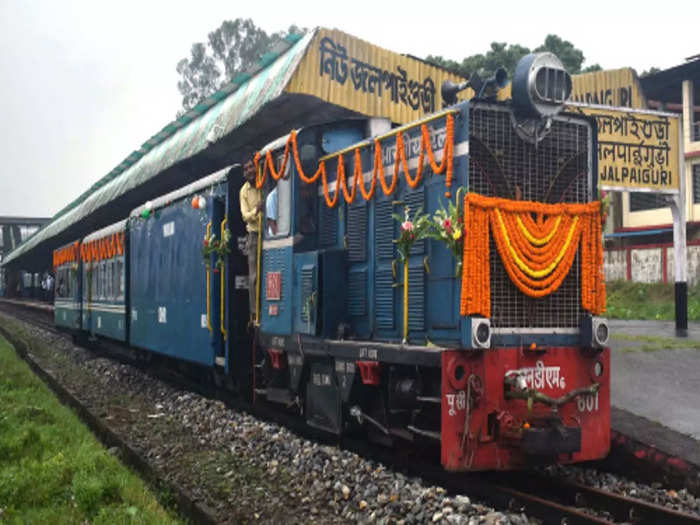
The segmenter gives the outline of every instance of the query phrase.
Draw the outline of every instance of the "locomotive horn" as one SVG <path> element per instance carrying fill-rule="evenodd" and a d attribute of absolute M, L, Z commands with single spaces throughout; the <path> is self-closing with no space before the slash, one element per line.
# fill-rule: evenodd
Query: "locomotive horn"
<path fill-rule="evenodd" d="M 477 97 L 481 98 L 485 95 L 495 95 L 498 91 L 506 86 L 508 82 L 508 76 L 506 70 L 501 67 L 496 70 L 493 76 L 486 80 L 478 91 Z M 492 93 L 488 93 L 488 91 L 492 91 Z"/>
<path fill-rule="evenodd" d="M 457 94 L 468 87 L 472 87 L 476 94 L 477 99 L 485 95 L 490 96 L 507 85 L 508 80 L 507 71 L 503 68 L 498 68 L 492 77 L 486 80 L 482 80 L 478 73 L 473 73 L 467 81 L 457 84 L 449 80 L 445 80 L 442 84 L 441 89 L 441 93 L 443 100 L 446 105 L 451 105 L 457 102 Z"/>
<path fill-rule="evenodd" d="M 447 105 L 454 105 L 457 101 L 456 97 L 459 92 L 465 89 L 471 85 L 469 80 L 463 82 L 458 84 L 455 83 L 450 80 L 445 80 L 442 84 L 441 89 L 441 93 L 443 101 Z"/>

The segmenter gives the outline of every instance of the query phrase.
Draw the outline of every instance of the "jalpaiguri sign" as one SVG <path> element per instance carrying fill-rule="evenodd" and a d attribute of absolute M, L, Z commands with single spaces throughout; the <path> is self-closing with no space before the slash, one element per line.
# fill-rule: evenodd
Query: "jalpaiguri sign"
<path fill-rule="evenodd" d="M 596 118 L 598 131 L 598 183 L 600 188 L 606 190 L 651 190 L 657 192 L 674 193 L 679 191 L 680 183 L 679 134 L 679 117 L 673 114 L 624 108 L 613 108 L 575 104 L 570 104 L 567 110 L 582 113 Z"/>
<path fill-rule="evenodd" d="M 442 109 L 441 85 L 446 79 L 459 84 L 464 79 L 441 68 L 414 57 L 402 55 L 383 49 L 338 30 L 319 29 L 310 44 L 303 59 L 286 88 L 289 93 L 306 94 L 365 115 L 390 118 L 393 122 L 402 124 L 407 123 Z M 470 87 L 459 94 L 460 99 L 472 98 L 473 92 Z"/>

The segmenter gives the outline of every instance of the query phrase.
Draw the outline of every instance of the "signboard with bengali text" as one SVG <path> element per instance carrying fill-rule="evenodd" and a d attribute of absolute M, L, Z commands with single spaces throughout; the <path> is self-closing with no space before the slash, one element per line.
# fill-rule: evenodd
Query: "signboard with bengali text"
<path fill-rule="evenodd" d="M 388 118 L 397 123 L 407 123 L 442 109 L 441 85 L 445 79 L 458 83 L 464 79 L 422 60 L 389 51 L 337 30 L 320 29 L 311 43 L 302 62 L 286 88 L 287 92 L 307 94 L 365 115 Z M 471 98 L 474 92 L 469 88 L 459 94 L 460 99 Z"/>
<path fill-rule="evenodd" d="M 627 191 L 631 190 L 670 193 L 677 193 L 680 187 L 679 132 L 679 117 L 674 114 L 606 107 L 571 104 L 567 107 L 569 111 L 580 112 L 596 118 L 598 131 L 598 184 L 601 189 Z"/>

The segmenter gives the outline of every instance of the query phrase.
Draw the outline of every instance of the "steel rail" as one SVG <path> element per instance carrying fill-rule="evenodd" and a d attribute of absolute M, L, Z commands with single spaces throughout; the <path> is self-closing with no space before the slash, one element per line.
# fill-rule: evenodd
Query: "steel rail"
<path fill-rule="evenodd" d="M 602 509 L 610 513 L 616 521 L 644 524 L 674 523 L 682 525 L 700 524 L 700 516 L 674 510 L 657 504 L 571 481 L 536 473 L 518 474 L 513 480 L 513 485 L 529 493 L 535 490 L 557 499 L 563 505 L 578 507 L 590 507 L 596 509 Z"/>

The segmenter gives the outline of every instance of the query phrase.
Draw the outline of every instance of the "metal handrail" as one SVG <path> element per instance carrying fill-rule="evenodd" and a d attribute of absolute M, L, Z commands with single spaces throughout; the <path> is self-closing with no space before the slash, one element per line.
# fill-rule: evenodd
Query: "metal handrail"
<path fill-rule="evenodd" d="M 225 342 L 227 338 L 227 332 L 225 326 L 225 273 L 226 261 L 224 260 L 220 270 L 220 330 Z M 223 243 L 226 237 L 224 233 L 227 223 L 227 217 L 225 216 L 221 223 L 220 227 L 221 243 Z"/>
<path fill-rule="evenodd" d="M 205 261 L 206 275 L 206 290 L 207 312 L 207 326 L 210 332 L 213 333 L 213 329 L 211 323 L 211 266 L 209 261 Z M 210 220 L 207 225 L 206 230 L 206 238 L 208 239 L 210 236 L 212 224 Z"/>

